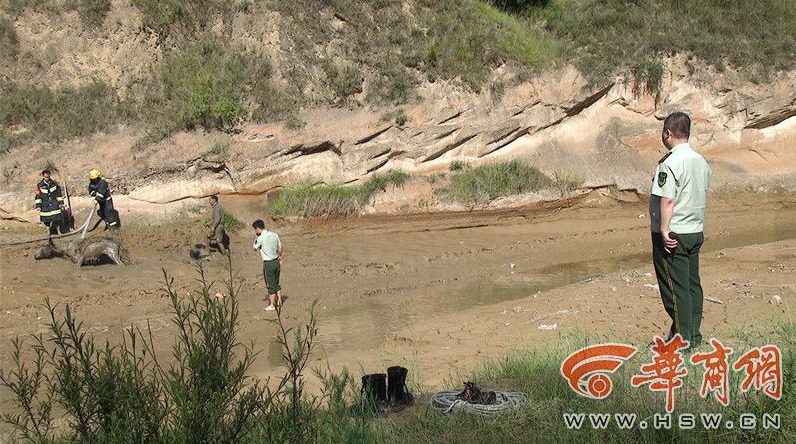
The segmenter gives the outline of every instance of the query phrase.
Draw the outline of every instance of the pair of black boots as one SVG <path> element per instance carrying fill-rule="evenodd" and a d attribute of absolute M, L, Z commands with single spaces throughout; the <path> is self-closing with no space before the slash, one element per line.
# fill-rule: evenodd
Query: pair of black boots
<path fill-rule="evenodd" d="M 362 387 L 363 401 L 380 412 L 393 411 L 398 411 L 409 405 L 413 402 L 413 396 L 408 390 L 406 383 L 408 369 L 400 366 L 392 366 L 387 369 L 387 374 L 383 373 L 369 374 L 362 376 Z"/>

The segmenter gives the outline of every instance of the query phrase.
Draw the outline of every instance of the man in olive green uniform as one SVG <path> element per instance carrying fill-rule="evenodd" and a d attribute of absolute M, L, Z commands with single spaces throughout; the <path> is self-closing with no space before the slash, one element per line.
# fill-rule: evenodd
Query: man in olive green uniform
<path fill-rule="evenodd" d="M 694 348 L 702 343 L 701 325 L 703 302 L 703 292 L 699 275 L 699 252 L 704 239 L 703 232 L 708 190 L 712 174 L 709 165 L 702 156 L 691 148 L 689 144 L 691 121 L 687 114 L 675 111 L 666 118 L 662 133 L 662 142 L 670 151 L 660 160 L 656 169 L 650 194 L 650 216 L 651 222 L 653 262 L 664 308 L 673 321 L 670 331 L 670 338 L 678 333 Z"/>
<path fill-rule="evenodd" d="M 212 218 L 211 220 L 207 238 L 209 247 L 215 242 L 218 246 L 219 251 L 223 254 L 227 254 L 228 239 L 225 230 L 224 210 L 219 201 L 218 197 L 212 194 L 209 198 L 212 214 Z"/>

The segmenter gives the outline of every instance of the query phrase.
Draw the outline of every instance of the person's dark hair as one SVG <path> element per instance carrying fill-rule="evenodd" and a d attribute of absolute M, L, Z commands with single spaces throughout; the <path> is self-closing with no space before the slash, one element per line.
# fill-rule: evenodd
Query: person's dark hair
<path fill-rule="evenodd" d="M 253 228 L 265 229 L 265 224 L 263 220 L 259 219 L 255 221 L 254 221 L 252 225 Z"/>
<path fill-rule="evenodd" d="M 42 175 L 48 174 L 51 174 L 51 171 L 48 169 L 46 169 L 41 172 Z"/>
<path fill-rule="evenodd" d="M 219 199 L 218 199 L 217 195 L 212 195 L 208 197 L 214 202 L 218 202 Z"/>
<path fill-rule="evenodd" d="M 675 137 L 688 139 L 690 138 L 691 120 L 689 116 L 685 113 L 680 111 L 676 111 L 667 116 L 664 122 L 664 130 L 666 129 L 670 130 Z"/>

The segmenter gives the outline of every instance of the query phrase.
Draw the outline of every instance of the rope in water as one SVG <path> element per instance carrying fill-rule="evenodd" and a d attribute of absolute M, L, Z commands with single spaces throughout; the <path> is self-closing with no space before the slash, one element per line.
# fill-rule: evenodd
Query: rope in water
<path fill-rule="evenodd" d="M 520 392 L 505 392 L 495 391 L 497 403 L 491 405 L 479 404 L 474 404 L 461 399 L 457 396 L 462 392 L 454 391 L 441 391 L 433 394 L 430 400 L 430 404 L 432 408 L 439 412 L 448 413 L 454 410 L 459 410 L 486 415 L 491 415 L 503 413 L 520 405 L 527 401 L 527 394 Z"/>

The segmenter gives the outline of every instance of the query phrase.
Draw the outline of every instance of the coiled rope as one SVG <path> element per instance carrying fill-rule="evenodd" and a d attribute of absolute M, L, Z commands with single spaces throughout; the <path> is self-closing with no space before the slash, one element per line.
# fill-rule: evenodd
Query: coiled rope
<path fill-rule="evenodd" d="M 430 400 L 431 407 L 437 411 L 444 413 L 448 413 L 455 410 L 459 410 L 486 415 L 493 415 L 503 413 L 520 405 L 527 401 L 527 394 L 520 392 L 505 392 L 495 391 L 496 399 L 496 403 L 491 405 L 483 404 L 473 404 L 458 397 L 462 392 L 454 391 L 441 391 L 433 394 Z"/>

